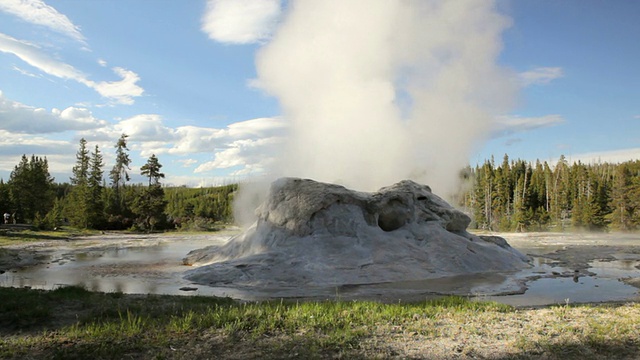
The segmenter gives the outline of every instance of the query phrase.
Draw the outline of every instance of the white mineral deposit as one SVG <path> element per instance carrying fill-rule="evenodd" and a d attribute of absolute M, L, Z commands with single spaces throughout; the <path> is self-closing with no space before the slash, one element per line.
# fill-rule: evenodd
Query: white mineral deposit
<path fill-rule="evenodd" d="M 186 278 L 195 283 L 212 286 L 249 287 L 256 289 L 289 289 L 291 296 L 303 296 L 309 289 L 380 284 L 448 278 L 460 280 L 460 276 L 514 272 L 530 267 L 528 258 L 510 246 L 503 238 L 492 236 L 476 236 L 466 231 L 471 219 L 433 193 L 429 187 L 406 180 L 372 193 L 359 192 L 337 185 L 296 178 L 282 178 L 273 182 L 265 201 L 256 211 L 259 219 L 250 228 L 225 244 L 192 251 L 184 258 L 184 263 L 196 267 L 187 273 Z"/>

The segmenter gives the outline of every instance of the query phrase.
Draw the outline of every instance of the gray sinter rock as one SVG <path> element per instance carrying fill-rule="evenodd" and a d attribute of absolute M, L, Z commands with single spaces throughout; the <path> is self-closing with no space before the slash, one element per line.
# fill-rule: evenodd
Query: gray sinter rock
<path fill-rule="evenodd" d="M 431 192 L 430 187 L 406 180 L 372 193 L 356 192 L 342 186 L 295 178 L 282 178 L 272 183 L 267 199 L 257 210 L 258 220 L 252 227 L 223 245 L 192 251 L 183 262 L 197 267 L 187 272 L 186 278 L 196 283 L 214 286 L 248 286 L 266 288 L 290 288 L 323 287 L 431 279 L 457 275 L 516 271 L 529 266 L 527 258 L 509 245 L 503 238 L 476 236 L 465 231 L 471 219 Z"/>

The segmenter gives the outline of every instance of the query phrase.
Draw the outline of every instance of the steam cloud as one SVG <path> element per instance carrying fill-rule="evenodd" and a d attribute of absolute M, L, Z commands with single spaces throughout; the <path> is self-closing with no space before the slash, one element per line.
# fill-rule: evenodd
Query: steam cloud
<path fill-rule="evenodd" d="M 321 181 L 336 182 L 361 190 L 372 190 L 407 178 L 431 185 L 436 193 L 453 192 L 459 170 L 467 164 L 471 151 L 487 137 L 495 117 L 506 112 L 511 104 L 517 87 L 514 74 L 498 65 L 497 59 L 502 46 L 501 34 L 510 24 L 510 20 L 497 12 L 494 0 L 292 0 L 286 16 L 271 41 L 261 49 L 256 60 L 260 87 L 279 99 L 284 115 L 291 125 L 291 133 L 277 170 L 278 175 L 306 177 Z"/>

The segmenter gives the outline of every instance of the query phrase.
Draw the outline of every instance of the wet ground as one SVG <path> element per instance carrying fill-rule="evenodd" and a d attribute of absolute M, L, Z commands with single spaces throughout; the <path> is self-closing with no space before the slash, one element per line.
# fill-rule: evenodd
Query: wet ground
<path fill-rule="evenodd" d="M 81 285 L 92 291 L 112 292 L 227 296 L 248 300 L 279 297 L 318 299 L 329 298 L 365 298 L 385 301 L 416 300 L 447 294 L 470 295 L 482 300 L 493 300 L 517 306 L 535 306 L 553 304 L 634 301 L 640 300 L 640 234 L 577 234 L 555 233 L 496 234 L 505 238 L 513 247 L 532 257 L 532 268 L 516 273 L 495 273 L 459 276 L 425 281 L 411 281 L 360 286 L 356 285 L 344 285 L 331 288 L 305 289 L 303 297 L 299 288 L 258 290 L 250 288 L 240 289 L 194 285 L 181 277 L 188 268 L 182 264 L 182 259 L 189 251 L 227 241 L 233 232 L 204 234 L 168 234 L 136 235 L 114 234 L 63 241 L 50 241 L 3 248 L 0 260 L 0 268 L 6 271 L 0 275 L 0 286 L 27 287 L 49 289 L 67 285 Z"/>

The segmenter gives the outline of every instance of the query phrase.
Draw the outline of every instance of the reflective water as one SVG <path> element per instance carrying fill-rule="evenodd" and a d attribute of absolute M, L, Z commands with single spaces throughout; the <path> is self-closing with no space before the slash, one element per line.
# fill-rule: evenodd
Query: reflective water
<path fill-rule="evenodd" d="M 640 278 L 640 236 L 602 234 L 598 237 L 581 234 L 526 234 L 501 234 L 516 248 L 532 257 L 533 268 L 516 274 L 482 274 L 471 276 L 460 276 L 428 280 L 364 286 L 342 286 L 330 289 L 309 289 L 305 297 L 356 298 L 363 295 L 369 298 L 381 298 L 394 291 L 426 297 L 444 293 L 473 294 L 479 300 L 492 300 L 517 306 L 532 306 L 554 304 L 640 300 L 638 288 L 624 283 L 621 279 Z M 183 272 L 190 269 L 182 264 L 182 258 L 191 250 L 222 243 L 228 239 L 228 235 L 160 237 L 134 239 L 125 243 L 101 244 L 83 249 L 62 248 L 45 253 L 48 260 L 44 264 L 0 275 L 0 286 L 28 287 L 50 289 L 66 285 L 81 285 L 92 291 L 110 292 L 224 296 L 252 300 L 273 296 L 286 296 L 299 297 L 299 289 L 281 289 L 277 292 L 251 289 L 215 288 L 192 284 L 182 278 Z M 487 295 L 511 288 L 514 283 L 528 277 L 525 293 L 500 296 Z M 588 266 L 579 270 L 561 256 L 572 257 L 573 253 L 587 254 Z"/>
<path fill-rule="evenodd" d="M 190 282 L 182 279 L 182 273 L 189 268 L 182 264 L 182 258 L 191 250 L 225 242 L 229 236 L 193 236 L 184 238 L 157 239 L 151 241 L 144 239 L 130 241 L 124 246 L 120 245 L 76 250 L 67 249 L 54 251 L 48 254 L 49 261 L 45 264 L 0 274 L 0 286 L 27 287 L 38 289 L 51 289 L 68 285 L 81 285 L 92 291 L 149 294 L 162 294 L 235 296 L 236 292 L 232 289 L 208 288 L 198 287 L 198 291 L 185 291 L 179 289 L 193 286 Z"/>

